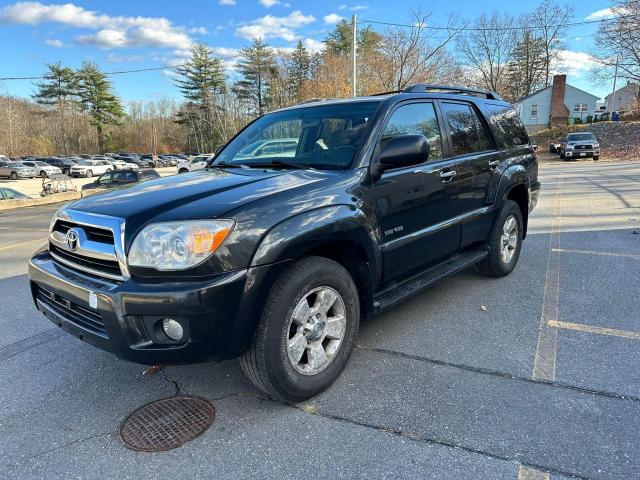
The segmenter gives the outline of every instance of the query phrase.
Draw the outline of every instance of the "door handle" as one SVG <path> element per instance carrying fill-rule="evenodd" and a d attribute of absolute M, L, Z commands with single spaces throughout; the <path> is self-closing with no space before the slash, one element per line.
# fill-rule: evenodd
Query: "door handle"
<path fill-rule="evenodd" d="M 451 181 L 457 174 L 457 172 L 453 170 L 448 170 L 446 171 L 440 171 L 439 175 L 444 183 L 447 183 Z"/>
<path fill-rule="evenodd" d="M 492 160 L 488 162 L 488 164 L 491 169 L 495 169 L 496 168 L 500 165 L 501 161 L 499 160 Z"/>

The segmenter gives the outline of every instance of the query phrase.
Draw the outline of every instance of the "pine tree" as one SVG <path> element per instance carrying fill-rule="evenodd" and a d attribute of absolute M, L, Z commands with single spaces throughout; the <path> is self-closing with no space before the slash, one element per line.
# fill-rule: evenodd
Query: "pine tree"
<path fill-rule="evenodd" d="M 59 148 L 66 154 L 70 153 L 66 116 L 73 109 L 77 103 L 77 93 L 78 81 L 75 71 L 69 67 L 64 66 L 59 62 L 47 65 L 48 70 L 44 75 L 44 81 L 35 84 L 37 90 L 33 97 L 36 103 L 45 107 L 56 115 L 57 119 L 55 130 Z"/>
<path fill-rule="evenodd" d="M 78 96 L 83 109 L 90 116 L 90 124 L 96 128 L 99 150 L 104 153 L 105 143 L 104 127 L 108 125 L 119 125 L 121 119 L 124 115 L 124 111 L 119 98 L 112 93 L 112 86 L 106 75 L 98 68 L 96 64 L 88 62 L 84 62 L 77 73 L 78 81 Z"/>
<path fill-rule="evenodd" d="M 198 43 L 192 46 L 192 58 L 176 70 L 180 77 L 175 82 L 184 97 L 189 100 L 208 109 L 213 103 L 213 98 L 218 94 L 224 92 L 225 88 L 225 76 L 221 58 L 213 57 L 213 51 L 203 43 Z"/>
<path fill-rule="evenodd" d="M 334 30 L 328 34 L 324 41 L 326 47 L 326 51 L 331 54 L 341 56 L 351 53 L 352 43 L 352 24 L 346 20 L 341 20 L 336 26 Z M 369 26 L 357 31 L 357 47 L 360 54 L 365 54 L 370 53 L 376 50 L 381 46 L 382 38 L 380 34 L 375 31 Z"/>
<path fill-rule="evenodd" d="M 255 39 L 250 46 L 246 47 L 241 50 L 242 59 L 238 62 L 238 69 L 243 79 L 235 84 L 234 88 L 239 98 L 248 101 L 256 114 L 262 115 L 266 112 L 269 99 L 269 79 L 277 73 L 277 68 L 275 62 L 275 57 L 273 51 L 259 39 Z"/>
<path fill-rule="evenodd" d="M 177 123 L 181 124 L 186 126 L 190 136 L 198 151 L 213 151 L 217 145 L 226 140 L 226 136 L 220 132 L 221 119 L 225 116 L 224 103 L 220 97 L 226 92 L 226 79 L 221 58 L 214 57 L 213 52 L 207 45 L 201 43 L 193 44 L 191 58 L 184 65 L 178 68 L 177 72 L 180 76 L 175 82 L 187 102 L 183 105 L 177 115 Z"/>
<path fill-rule="evenodd" d="M 308 51 L 303 45 L 299 40 L 296 49 L 292 52 L 289 67 L 290 73 L 291 93 L 294 98 L 299 99 L 299 98 L 304 82 L 309 79 L 311 71 L 311 58 Z"/>
<path fill-rule="evenodd" d="M 535 36 L 529 31 L 525 31 L 520 39 L 517 40 L 512 51 L 512 57 L 507 65 L 506 82 L 506 90 L 512 101 L 517 100 L 538 90 L 545 84 L 545 49 L 543 39 Z"/>

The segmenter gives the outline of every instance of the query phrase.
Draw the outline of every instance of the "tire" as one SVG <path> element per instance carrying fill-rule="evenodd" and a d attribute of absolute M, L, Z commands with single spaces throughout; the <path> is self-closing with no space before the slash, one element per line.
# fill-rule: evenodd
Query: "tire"
<path fill-rule="evenodd" d="M 524 229 L 523 217 L 518 204 L 511 200 L 505 200 L 502 208 L 497 218 L 488 241 L 489 253 L 483 260 L 476 264 L 476 270 L 483 275 L 496 278 L 505 276 L 511 273 L 516 265 L 521 251 Z M 511 220 L 515 220 L 515 239 L 513 229 L 508 229 L 512 233 L 509 236 L 509 244 L 510 256 L 506 255 L 508 262 L 503 255 L 503 246 L 506 239 L 505 228 L 509 221 L 509 225 L 513 225 Z"/>
<path fill-rule="evenodd" d="M 92 170 L 87 170 L 86 175 L 87 179 L 88 178 L 93 176 L 93 174 Z"/>
<path fill-rule="evenodd" d="M 598 161 L 599 159 L 599 155 L 594 155 L 593 158 L 594 161 Z"/>
<path fill-rule="evenodd" d="M 190 171 L 187 169 L 183 169 L 185 168 L 181 169 L 177 172 L 180 174 L 187 173 Z"/>
<path fill-rule="evenodd" d="M 105 172 L 110 172 L 113 170 L 111 168 L 107 168 Z"/>
<path fill-rule="evenodd" d="M 357 289 L 352 278 L 345 268 L 335 261 L 326 258 L 313 256 L 301 259 L 286 270 L 274 283 L 269 293 L 251 347 L 239 358 L 241 368 L 254 385 L 276 400 L 286 402 L 300 402 L 317 394 L 329 387 L 340 375 L 347 363 L 355 345 L 359 327 L 360 309 Z M 330 307 L 321 318 L 317 319 L 324 308 L 316 309 L 321 303 L 320 298 L 327 298 L 327 303 L 334 299 Z M 341 331 L 343 336 L 338 340 L 339 334 L 327 335 L 325 325 L 334 325 L 336 332 Z M 291 351 L 298 354 L 297 360 L 290 358 L 288 344 L 297 349 Z M 313 358 L 326 360 L 314 368 Z M 341 323 L 336 319 L 342 316 L 345 322 Z M 321 348 L 325 355 L 317 355 Z"/>
<path fill-rule="evenodd" d="M 11 172 L 10 177 L 11 180 L 17 180 L 18 178 L 18 176 L 16 172 Z"/>
<path fill-rule="evenodd" d="M 47 176 L 49 175 L 45 172 L 47 171 L 42 170 L 41 172 L 40 170 L 40 177 L 45 178 L 49 177 Z"/>
<path fill-rule="evenodd" d="M 560 159 L 566 159 L 564 154 L 561 150 L 560 153 Z"/>

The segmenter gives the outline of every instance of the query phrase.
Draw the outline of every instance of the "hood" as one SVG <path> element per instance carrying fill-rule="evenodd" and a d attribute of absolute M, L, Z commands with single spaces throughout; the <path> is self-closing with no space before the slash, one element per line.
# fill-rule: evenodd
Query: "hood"
<path fill-rule="evenodd" d="M 219 217 L 225 213 L 246 204 L 274 194 L 320 181 L 335 173 L 301 170 L 234 169 L 203 170 L 137 183 L 123 190 L 117 190 L 78 200 L 70 204 L 67 208 L 98 214 L 118 217 L 126 219 L 128 233 L 132 232 L 129 226 L 134 229 L 151 221 L 168 221 Z"/>

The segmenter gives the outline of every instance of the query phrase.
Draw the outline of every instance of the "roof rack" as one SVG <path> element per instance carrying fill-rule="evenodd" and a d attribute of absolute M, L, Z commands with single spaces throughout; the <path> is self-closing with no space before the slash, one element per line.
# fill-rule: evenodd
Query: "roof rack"
<path fill-rule="evenodd" d="M 402 93 L 423 93 L 429 91 L 439 91 L 445 93 L 459 94 L 466 95 L 483 96 L 488 99 L 495 100 L 502 100 L 497 93 L 486 90 L 454 86 L 449 86 L 433 84 L 426 84 L 422 83 L 418 84 L 412 85 L 402 90 Z"/>

